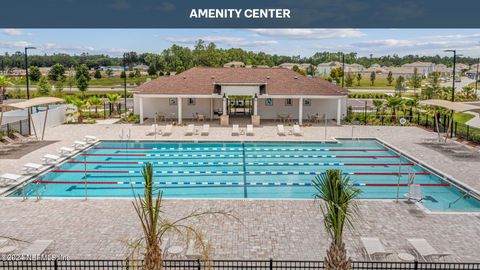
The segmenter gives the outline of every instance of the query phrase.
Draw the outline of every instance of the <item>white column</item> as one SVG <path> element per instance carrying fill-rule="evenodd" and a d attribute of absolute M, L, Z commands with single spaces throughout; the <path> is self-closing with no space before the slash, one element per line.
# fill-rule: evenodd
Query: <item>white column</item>
<path fill-rule="evenodd" d="M 227 115 L 227 100 L 224 96 L 223 100 L 223 104 L 222 113 L 223 115 Z"/>
<path fill-rule="evenodd" d="M 299 120 L 299 124 L 302 125 L 303 121 L 303 97 L 300 97 L 299 100 L 299 117 L 298 115 Z"/>
<path fill-rule="evenodd" d="M 140 117 L 140 124 L 143 124 L 144 120 L 143 121 L 144 117 L 143 112 L 144 112 L 143 107 L 143 97 L 141 96 L 139 96 L 139 105 L 140 113 L 139 111 Z"/>
<path fill-rule="evenodd" d="M 181 97 L 177 97 L 177 102 L 178 114 L 177 112 L 178 118 L 178 124 L 181 124 L 182 122 L 182 99 Z"/>
<path fill-rule="evenodd" d="M 342 101 L 340 97 L 337 101 L 337 125 L 341 125 L 341 113 Z"/>
<path fill-rule="evenodd" d="M 256 117 L 258 114 L 258 98 L 254 98 L 253 109 L 253 113 Z"/>

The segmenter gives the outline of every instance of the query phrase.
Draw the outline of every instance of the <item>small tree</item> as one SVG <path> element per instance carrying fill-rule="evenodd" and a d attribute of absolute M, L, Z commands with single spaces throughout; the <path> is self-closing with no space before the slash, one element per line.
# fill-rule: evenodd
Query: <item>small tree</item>
<path fill-rule="evenodd" d="M 0 75 L 0 89 L 3 97 L 4 96 L 6 95 L 6 89 L 8 86 L 12 86 L 14 85 L 7 76 Z M 4 100 L 0 98 L 0 101 Z"/>
<path fill-rule="evenodd" d="M 124 71 L 123 70 L 120 74 L 120 78 L 124 79 L 125 77 L 126 79 L 126 72 Z"/>
<path fill-rule="evenodd" d="M 155 66 L 156 65 L 151 64 L 148 69 L 148 75 L 151 76 L 156 76 L 157 74 L 157 70 Z"/>
<path fill-rule="evenodd" d="M 90 80 L 90 76 L 88 68 L 84 63 L 77 68 L 75 75 L 76 83 L 77 87 L 82 93 L 84 96 L 84 92 L 88 89 L 88 85 Z"/>
<path fill-rule="evenodd" d="M 344 176 L 341 170 L 334 170 L 330 169 L 316 177 L 312 184 L 316 190 L 315 198 L 321 200 L 320 205 L 324 220 L 324 225 L 327 232 L 331 239 L 331 244 L 327 251 L 327 255 L 324 261 L 325 270 L 348 270 L 353 269 L 351 265 L 352 261 L 348 258 L 346 249 L 343 240 L 343 236 L 345 228 L 353 228 L 353 220 L 358 214 L 358 208 L 355 203 L 354 199 L 360 194 L 361 190 L 354 188 L 351 184 L 348 176 Z"/>
<path fill-rule="evenodd" d="M 362 77 L 361 73 L 357 73 L 356 80 L 357 78 L 357 86 L 360 86 L 361 85 L 361 81 Z"/>
<path fill-rule="evenodd" d="M 94 77 L 96 79 L 101 79 L 102 77 L 101 72 L 98 68 L 95 72 Z"/>
<path fill-rule="evenodd" d="M 135 77 L 135 73 L 131 71 L 130 73 L 129 71 L 128 77 L 130 78 L 134 78 Z"/>
<path fill-rule="evenodd" d="M 419 76 L 417 68 L 414 68 L 412 77 L 410 79 L 410 84 L 412 88 L 413 86 L 414 92 L 415 96 L 416 94 L 416 89 L 421 87 L 421 80 L 422 80 L 421 76 Z"/>
<path fill-rule="evenodd" d="M 29 69 L 29 76 L 30 80 L 35 81 L 33 82 L 38 82 L 40 79 L 42 75 L 39 68 L 36 66 L 31 66 Z"/>
<path fill-rule="evenodd" d="M 392 70 L 391 72 L 390 70 L 387 76 L 388 87 L 389 86 L 391 86 L 393 81 L 394 81 Z"/>
<path fill-rule="evenodd" d="M 353 84 L 353 77 L 349 71 L 346 76 L 345 83 L 347 87 L 351 87 Z"/>
<path fill-rule="evenodd" d="M 401 96 L 402 93 L 405 89 L 405 80 L 403 76 L 398 76 L 395 82 L 395 89 L 397 93 L 398 96 Z"/>
<path fill-rule="evenodd" d="M 374 85 L 376 79 L 376 75 L 375 71 L 372 71 L 370 75 L 371 86 L 375 86 Z"/>
<path fill-rule="evenodd" d="M 135 72 L 134 77 L 136 78 L 140 78 L 141 77 L 141 73 L 139 69 L 136 69 Z"/>
<path fill-rule="evenodd" d="M 51 67 L 48 73 L 48 79 L 52 81 L 64 81 L 65 79 L 65 69 L 63 65 L 57 63 Z"/>
<path fill-rule="evenodd" d="M 37 85 L 37 91 L 39 95 L 44 96 L 48 96 L 51 90 L 51 86 L 48 80 L 45 76 L 42 76 L 39 81 Z"/>
<path fill-rule="evenodd" d="M 113 75 L 113 70 L 109 68 L 110 69 L 107 69 L 105 73 L 110 77 Z"/>

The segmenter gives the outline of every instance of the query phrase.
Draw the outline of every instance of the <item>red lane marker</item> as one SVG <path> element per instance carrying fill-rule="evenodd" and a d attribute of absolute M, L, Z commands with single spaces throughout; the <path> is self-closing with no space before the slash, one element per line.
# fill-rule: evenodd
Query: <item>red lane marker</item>
<path fill-rule="evenodd" d="M 85 172 L 90 173 L 129 173 L 129 171 L 127 170 L 52 170 L 52 172 L 67 173 L 81 173 Z"/>
<path fill-rule="evenodd" d="M 394 163 L 359 163 L 344 163 L 345 166 L 412 166 L 415 164 L 411 163 L 396 164 Z"/>
<path fill-rule="evenodd" d="M 112 162 L 104 161 L 106 162 L 98 161 L 89 161 L 85 162 L 81 161 L 68 161 L 68 163 L 79 164 L 138 164 L 138 162 Z"/>
<path fill-rule="evenodd" d="M 370 158 L 374 159 L 381 158 L 400 158 L 400 156 L 399 155 L 389 156 L 363 156 L 359 155 L 355 156 L 353 155 L 351 156 L 335 156 L 335 158 Z"/>
<path fill-rule="evenodd" d="M 53 184 L 85 184 L 85 182 L 79 181 L 59 181 L 41 180 L 34 180 L 34 183 L 38 183 Z M 87 184 L 117 184 L 117 182 L 95 182 L 87 181 Z"/>
<path fill-rule="evenodd" d="M 145 156 L 148 154 L 117 154 L 113 153 L 109 154 L 90 154 L 84 153 L 80 155 L 87 156 Z"/>
<path fill-rule="evenodd" d="M 329 149 L 329 151 L 358 151 L 365 152 L 382 151 L 389 151 L 386 149 L 362 149 L 354 148 L 350 149 L 346 148 L 347 149 Z"/>
<path fill-rule="evenodd" d="M 406 172 L 370 172 L 353 172 L 354 175 L 399 175 L 397 174 L 403 175 L 407 175 L 410 173 Z M 415 175 L 428 175 L 431 173 L 427 172 L 415 172 Z"/>
<path fill-rule="evenodd" d="M 395 186 L 408 186 L 408 184 L 380 184 L 372 183 L 370 184 L 364 184 L 363 186 Z M 420 184 L 420 186 L 426 186 L 437 187 L 446 186 L 450 186 L 450 184 L 449 183 L 433 184 L 429 184 L 425 183 L 427 184 Z"/>
<path fill-rule="evenodd" d="M 153 150 L 153 148 L 135 148 L 127 147 L 129 148 L 122 147 L 124 148 L 120 147 L 95 147 L 92 149 L 96 149 L 113 150 L 124 150 L 128 149 L 133 150 Z"/>

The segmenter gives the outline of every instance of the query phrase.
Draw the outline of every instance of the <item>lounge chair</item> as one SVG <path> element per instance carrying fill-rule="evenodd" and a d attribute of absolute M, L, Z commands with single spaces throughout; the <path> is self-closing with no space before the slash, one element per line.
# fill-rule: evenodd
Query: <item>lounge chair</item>
<path fill-rule="evenodd" d="M 38 173 L 40 169 L 40 168 L 44 167 L 42 165 L 35 163 L 26 163 L 22 169 L 23 174 L 31 174 Z"/>
<path fill-rule="evenodd" d="M 13 174 L 7 173 L 6 173 L 0 176 L 0 184 L 4 186 L 10 185 L 15 183 L 22 178 L 22 175 Z"/>
<path fill-rule="evenodd" d="M 247 125 L 246 134 L 248 136 L 253 136 L 254 134 L 253 125 L 249 124 L 251 125 Z"/>
<path fill-rule="evenodd" d="M 416 184 L 414 183 L 409 185 L 409 192 L 404 195 L 405 199 L 406 197 L 408 201 L 414 201 L 419 202 L 423 200 L 423 195 L 422 193 L 420 184 Z"/>
<path fill-rule="evenodd" d="M 13 147 L 8 145 L 3 143 L 3 142 L 0 141 L 0 152 L 5 153 L 10 151 L 16 147 L 17 146 Z"/>
<path fill-rule="evenodd" d="M 450 255 L 451 254 L 445 253 L 441 253 L 434 249 L 425 239 L 421 238 L 412 238 L 407 240 L 409 243 L 413 248 L 418 257 L 424 260 L 425 261 L 433 259 L 434 257 L 439 258 Z"/>
<path fill-rule="evenodd" d="M 146 135 L 147 136 L 151 135 L 160 134 L 160 129 L 158 125 L 156 124 L 152 124 L 149 130 L 147 130 Z"/>
<path fill-rule="evenodd" d="M 203 136 L 208 136 L 209 134 L 209 126 L 208 124 L 204 124 L 202 129 L 201 134 Z"/>
<path fill-rule="evenodd" d="M 63 156 L 67 156 L 71 154 L 75 151 L 75 149 L 68 147 L 61 147 L 58 152 Z"/>
<path fill-rule="evenodd" d="M 280 136 L 284 136 L 286 135 L 285 130 L 283 125 L 277 125 L 277 134 Z"/>
<path fill-rule="evenodd" d="M 233 125 L 232 128 L 232 136 L 239 136 L 240 134 L 239 125 Z"/>
<path fill-rule="evenodd" d="M 17 132 L 16 132 L 12 134 L 22 142 L 28 143 L 29 142 L 34 142 L 37 140 L 33 137 L 26 137 Z"/>
<path fill-rule="evenodd" d="M 7 136 L 3 136 L 2 139 L 6 141 L 8 144 L 5 145 L 12 147 L 19 147 L 23 145 L 25 145 L 21 143 L 14 140 Z"/>
<path fill-rule="evenodd" d="M 469 157 L 474 156 L 478 154 L 478 152 L 474 150 L 453 150 L 451 151 L 453 156 L 462 157 Z"/>
<path fill-rule="evenodd" d="M 38 256 L 42 255 L 53 243 L 55 241 L 51 240 L 35 240 L 33 243 L 21 251 L 21 255 Z"/>
<path fill-rule="evenodd" d="M 167 126 L 166 124 L 165 130 L 163 132 L 163 136 L 168 136 L 172 134 L 172 131 L 173 125 L 169 124 Z"/>
<path fill-rule="evenodd" d="M 187 129 L 185 133 L 185 135 L 189 135 L 189 136 L 193 135 L 195 127 L 193 124 L 189 124 L 187 127 Z"/>
<path fill-rule="evenodd" d="M 380 238 L 372 237 L 361 237 L 360 239 L 362 243 L 363 247 L 363 248 L 368 259 L 371 261 L 377 256 L 380 256 L 384 258 L 392 254 L 391 252 L 387 252 L 384 246 L 380 240 L 378 239 Z"/>
<path fill-rule="evenodd" d="M 96 140 L 97 142 L 97 137 L 88 135 L 87 134 L 84 138 L 84 141 L 89 144 L 91 144 L 95 142 Z"/>
<path fill-rule="evenodd" d="M 57 156 L 58 155 L 47 154 L 45 155 L 44 155 L 42 159 L 41 158 L 43 164 L 48 165 L 54 164 L 58 163 L 61 157 Z"/>
<path fill-rule="evenodd" d="M 303 134 L 303 133 L 299 125 L 294 125 L 293 128 L 293 134 L 297 136 L 302 136 Z"/>
<path fill-rule="evenodd" d="M 82 141 L 74 141 L 74 143 L 72 145 L 73 148 L 78 149 L 82 149 L 88 146 L 88 144 L 86 142 Z"/>
<path fill-rule="evenodd" d="M 202 255 L 195 247 L 195 241 L 196 240 L 192 239 L 190 240 L 189 240 L 186 251 L 185 250 L 185 255 L 187 259 L 191 259 L 191 260 L 195 259 L 199 259 L 203 256 Z"/>

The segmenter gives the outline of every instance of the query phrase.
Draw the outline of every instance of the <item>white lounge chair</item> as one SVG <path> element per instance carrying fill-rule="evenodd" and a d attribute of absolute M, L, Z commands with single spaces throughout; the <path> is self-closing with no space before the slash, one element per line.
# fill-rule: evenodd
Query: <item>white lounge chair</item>
<path fill-rule="evenodd" d="M 439 258 L 450 255 L 451 254 L 445 253 L 441 253 L 434 249 L 425 239 L 421 238 L 412 238 L 407 240 L 409 243 L 413 248 L 414 249 L 416 254 L 425 261 L 433 259 L 434 257 Z"/>
<path fill-rule="evenodd" d="M 44 155 L 42 159 L 41 158 L 43 164 L 48 165 L 57 164 L 61 157 L 57 156 L 58 155 L 47 154 L 45 155 Z"/>
<path fill-rule="evenodd" d="M 59 154 L 63 156 L 67 156 L 73 153 L 75 150 L 74 148 L 66 147 L 61 147 L 58 152 L 59 152 Z"/>
<path fill-rule="evenodd" d="M 239 125 L 233 125 L 232 128 L 232 136 L 239 136 L 240 134 Z"/>
<path fill-rule="evenodd" d="M 248 136 L 253 136 L 254 134 L 253 125 L 249 124 L 251 125 L 247 125 L 246 134 Z"/>
<path fill-rule="evenodd" d="M 422 193 L 420 184 L 413 183 L 409 185 L 409 192 L 404 195 L 407 200 L 410 201 L 415 201 L 419 202 L 423 199 L 423 195 Z"/>
<path fill-rule="evenodd" d="M 193 124 L 189 124 L 187 127 L 187 129 L 185 133 L 185 135 L 189 135 L 189 136 L 193 135 L 195 127 Z"/>
<path fill-rule="evenodd" d="M 195 241 L 196 240 L 192 239 L 190 240 L 189 240 L 186 251 L 185 250 L 185 255 L 187 259 L 192 259 L 190 260 L 196 259 L 200 259 L 202 255 L 201 254 L 195 247 Z"/>
<path fill-rule="evenodd" d="M 72 145 L 73 148 L 78 149 L 82 149 L 88 146 L 88 144 L 86 142 L 82 141 L 74 141 L 74 143 Z"/>
<path fill-rule="evenodd" d="M 387 252 L 384 246 L 380 240 L 378 239 L 380 238 L 372 237 L 360 237 L 365 253 L 370 261 L 376 257 L 376 256 L 380 256 L 384 258 L 392 254 L 391 252 Z"/>
<path fill-rule="evenodd" d="M 280 136 L 284 136 L 286 135 L 285 130 L 283 125 L 277 125 L 277 134 Z"/>
<path fill-rule="evenodd" d="M 89 144 L 91 144 L 95 142 L 96 140 L 97 142 L 97 137 L 88 135 L 87 134 L 84 138 L 84 141 Z"/>
<path fill-rule="evenodd" d="M 35 138 L 31 137 L 26 137 L 17 132 L 13 133 L 14 136 L 18 138 L 21 142 L 26 142 L 24 143 L 30 142 L 34 142 L 36 141 Z"/>
<path fill-rule="evenodd" d="M 150 128 L 150 129 L 147 130 L 146 135 L 147 136 L 151 135 L 160 134 L 160 129 L 158 125 L 156 124 L 152 124 Z"/>
<path fill-rule="evenodd" d="M 293 128 L 293 134 L 297 136 L 301 136 L 303 135 L 303 131 L 301 129 L 299 125 L 294 125 Z"/>
<path fill-rule="evenodd" d="M 6 186 L 9 185 L 13 184 L 20 180 L 22 177 L 22 175 L 13 174 L 7 173 L 6 173 L 0 176 L 0 185 Z"/>
<path fill-rule="evenodd" d="M 204 124 L 202 129 L 201 134 L 203 136 L 208 136 L 209 134 L 209 124 Z"/>
<path fill-rule="evenodd" d="M 44 167 L 42 165 L 35 163 L 26 163 L 22 169 L 23 173 L 26 174 L 31 174 L 38 173 L 40 169 L 40 168 Z"/>
<path fill-rule="evenodd" d="M 35 240 L 33 243 L 21 251 L 21 255 L 38 256 L 42 255 L 53 243 L 55 241 L 51 240 Z"/>
<path fill-rule="evenodd" d="M 169 124 L 167 126 L 166 124 L 165 130 L 163 132 L 163 136 L 168 136 L 172 134 L 172 131 L 173 125 Z"/>
<path fill-rule="evenodd" d="M 7 146 L 12 147 L 20 147 L 25 144 L 23 144 L 19 142 L 13 140 L 9 137 L 7 136 L 3 136 L 1 139 L 6 141 L 9 144 L 6 144 Z"/>

